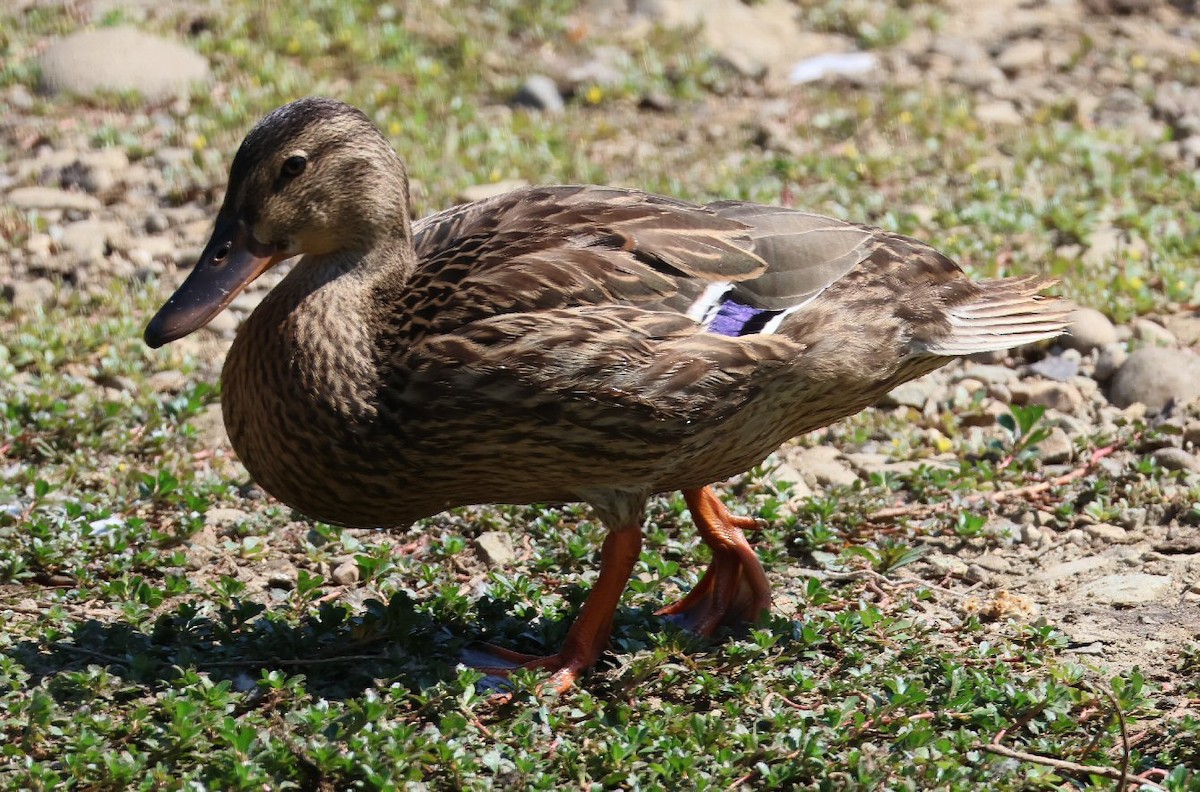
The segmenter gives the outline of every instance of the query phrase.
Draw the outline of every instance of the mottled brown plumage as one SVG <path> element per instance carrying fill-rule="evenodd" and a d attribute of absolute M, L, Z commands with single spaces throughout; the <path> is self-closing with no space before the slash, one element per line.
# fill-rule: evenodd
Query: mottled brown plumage
<path fill-rule="evenodd" d="M 549 659 L 501 658 L 551 668 L 553 688 L 565 688 L 603 649 L 615 604 L 637 554 L 646 499 L 653 494 L 682 488 L 715 560 L 696 592 L 668 611 L 705 633 L 728 621 L 754 617 L 770 603 L 762 571 L 740 532 L 748 523 L 726 512 L 705 487 L 756 465 L 788 438 L 854 414 L 900 383 L 944 365 L 951 357 L 1051 338 L 1063 329 L 1063 307 L 1038 295 L 1038 278 L 972 283 L 953 262 L 917 240 L 812 214 L 730 200 L 701 206 L 631 190 L 588 186 L 532 187 L 450 209 L 410 224 L 406 168 L 374 126 L 357 110 L 330 100 L 308 99 L 278 109 L 252 130 L 236 157 L 214 235 L 197 268 L 146 330 L 155 347 L 204 325 L 251 279 L 280 259 L 304 256 L 242 326 L 225 362 L 222 401 L 231 442 L 251 474 L 270 494 L 311 517 L 351 526 L 395 526 L 465 503 L 587 501 L 613 533 L 605 547 L 601 580 L 561 653 Z"/>

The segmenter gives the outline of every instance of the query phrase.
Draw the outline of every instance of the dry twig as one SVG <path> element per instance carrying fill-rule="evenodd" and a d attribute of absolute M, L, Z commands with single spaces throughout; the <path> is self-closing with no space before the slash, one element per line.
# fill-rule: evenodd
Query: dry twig
<path fill-rule="evenodd" d="M 1126 784 L 1135 784 L 1166 792 L 1166 788 L 1148 780 L 1108 766 L 1090 765 L 1049 757 L 1008 748 L 995 742 L 981 746 L 982 750 L 1012 759 L 1050 767 L 1069 773 L 1083 775 L 1094 775 L 1120 781 Z"/>
<path fill-rule="evenodd" d="M 1086 765 L 1071 761 L 1049 757 L 1009 748 L 1001 744 L 1006 735 L 1013 729 L 1022 727 L 1045 707 L 1035 707 L 1011 727 L 998 733 L 991 743 L 981 746 L 983 750 L 1002 756 L 1049 767 L 1069 773 L 1100 776 L 1121 782 L 1121 790 L 1131 783 L 1137 788 L 1144 786 L 1165 792 L 1165 788 L 1151 781 L 1147 777 L 1158 769 L 1148 771 L 1139 776 L 1130 774 L 1131 747 L 1125 718 L 1117 701 L 1108 691 L 1088 685 L 1088 689 L 1105 697 L 1112 706 L 1120 727 L 1122 746 L 1121 765 L 1119 769 L 1101 765 Z"/>

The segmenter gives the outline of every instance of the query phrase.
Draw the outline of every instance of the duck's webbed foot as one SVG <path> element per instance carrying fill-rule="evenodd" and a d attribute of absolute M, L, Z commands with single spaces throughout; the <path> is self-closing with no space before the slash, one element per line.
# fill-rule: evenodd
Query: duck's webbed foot
<path fill-rule="evenodd" d="M 502 677 L 519 668 L 548 670 L 551 675 L 538 686 L 541 692 L 561 693 L 569 689 L 587 668 L 593 666 L 609 642 L 616 607 L 640 553 L 642 538 L 640 528 L 610 531 L 603 545 L 599 578 L 570 629 L 559 653 L 547 656 L 528 655 L 488 644 L 467 654 L 464 660 L 488 674 Z"/>
<path fill-rule="evenodd" d="M 695 588 L 679 601 L 658 611 L 689 631 L 710 636 L 721 626 L 757 621 L 771 607 L 771 597 L 764 570 L 753 549 L 745 538 L 744 531 L 756 528 L 760 524 L 753 518 L 732 515 L 709 487 L 683 492 L 701 537 L 712 551 L 713 561 Z"/>

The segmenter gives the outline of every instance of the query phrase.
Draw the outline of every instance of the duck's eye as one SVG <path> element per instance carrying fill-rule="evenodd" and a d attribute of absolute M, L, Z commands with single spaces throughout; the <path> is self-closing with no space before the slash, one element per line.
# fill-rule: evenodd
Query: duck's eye
<path fill-rule="evenodd" d="M 285 159 L 281 168 L 281 175 L 286 178 L 293 178 L 301 174 L 305 169 L 307 165 L 307 157 L 300 155 L 293 155 Z"/>

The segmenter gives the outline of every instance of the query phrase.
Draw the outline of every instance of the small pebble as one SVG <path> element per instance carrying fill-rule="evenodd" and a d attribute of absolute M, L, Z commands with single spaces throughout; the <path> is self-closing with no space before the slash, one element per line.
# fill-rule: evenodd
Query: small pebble
<path fill-rule="evenodd" d="M 1049 435 L 1038 444 L 1038 451 L 1044 463 L 1051 464 L 1060 464 L 1070 461 L 1074 454 L 1074 446 L 1071 439 L 1063 429 L 1056 426 L 1051 429 Z"/>
<path fill-rule="evenodd" d="M 1032 547 L 1040 547 L 1046 540 L 1046 536 L 1042 529 L 1032 523 L 1021 526 L 1021 541 L 1026 545 Z"/>
<path fill-rule="evenodd" d="M 1122 510 L 1117 519 L 1120 524 L 1125 528 L 1129 530 L 1138 530 L 1145 526 L 1148 516 L 1148 512 L 1146 508 L 1142 507 L 1130 507 Z"/>
<path fill-rule="evenodd" d="M 1189 445 L 1194 449 L 1200 449 L 1200 421 L 1191 421 L 1184 426 L 1182 434 L 1182 438 L 1185 446 Z"/>
<path fill-rule="evenodd" d="M 1032 69 L 1045 67 L 1049 53 L 1046 43 L 1035 38 L 1020 38 L 1005 47 L 995 58 L 996 65 L 1006 73 L 1011 74 Z"/>
<path fill-rule="evenodd" d="M 1024 124 L 1025 120 L 1020 112 L 1012 102 L 1001 100 L 995 100 L 978 104 L 974 110 L 975 117 L 981 124 L 995 126 L 1018 126 Z"/>
<path fill-rule="evenodd" d="M 991 576 L 988 571 L 978 564 L 969 564 L 964 575 L 965 579 L 970 582 L 981 583 L 986 583 L 990 580 Z"/>
<path fill-rule="evenodd" d="M 53 282 L 46 278 L 36 278 L 32 280 L 17 281 L 2 288 L 3 297 L 8 300 L 16 312 L 26 314 L 51 307 L 57 300 L 58 289 Z"/>
<path fill-rule="evenodd" d="M 1052 381 L 1023 381 L 1012 384 L 1011 389 L 1014 401 L 1022 404 L 1039 405 L 1066 413 L 1073 413 L 1083 405 L 1083 396 L 1074 384 Z"/>
<path fill-rule="evenodd" d="M 522 85 L 512 99 L 512 104 L 518 107 L 554 114 L 562 113 L 565 108 L 564 101 L 557 85 L 553 79 L 544 75 L 531 75 Z"/>
<path fill-rule="evenodd" d="M 1133 322 L 1134 337 L 1151 345 L 1170 347 L 1176 346 L 1177 340 L 1171 332 L 1158 323 L 1146 318 L 1139 318 Z"/>
<path fill-rule="evenodd" d="M 1167 447 L 1156 450 L 1152 455 L 1155 462 L 1165 469 L 1175 471 L 1183 471 L 1200 472 L 1200 457 L 1179 448 Z"/>
<path fill-rule="evenodd" d="M 516 557 L 511 535 L 507 533 L 495 531 L 488 531 L 481 534 L 475 541 L 477 547 L 484 562 L 490 567 L 495 568 L 509 565 Z"/>
<path fill-rule="evenodd" d="M 1132 605 L 1150 602 L 1161 599 L 1169 592 L 1173 584 L 1172 576 L 1141 573 L 1107 575 L 1079 588 L 1079 599 L 1101 604 Z"/>
<path fill-rule="evenodd" d="M 170 222 L 166 215 L 159 211 L 152 211 L 146 217 L 144 225 L 145 230 L 151 234 L 158 234 L 164 232 L 170 228 Z"/>
<path fill-rule="evenodd" d="M 1067 349 L 1056 355 L 1050 355 L 1030 366 L 1031 371 L 1045 378 L 1061 382 L 1067 382 L 1077 375 L 1080 367 L 1081 357 L 1079 351 L 1072 349 Z"/>
<path fill-rule="evenodd" d="M 1124 544 L 1129 540 L 1128 531 L 1121 527 L 1105 523 L 1099 523 L 1087 526 L 1083 529 L 1094 538 L 1106 544 Z"/>
<path fill-rule="evenodd" d="M 146 379 L 146 385 L 155 392 L 173 394 L 179 393 L 187 386 L 188 380 L 182 372 L 175 370 L 167 370 L 157 372 Z"/>
<path fill-rule="evenodd" d="M 248 513 L 240 509 L 223 507 L 208 508 L 205 514 L 205 525 L 220 530 L 226 530 L 236 527 L 248 519 Z"/>
<path fill-rule="evenodd" d="M 1102 347 L 1097 358 L 1093 376 L 1097 382 L 1108 382 L 1130 356 L 1123 343 L 1115 342 Z"/>
<path fill-rule="evenodd" d="M 356 560 L 350 560 L 341 563 L 333 569 L 331 576 L 335 584 L 345 586 L 355 585 L 360 580 L 360 570 Z"/>
<path fill-rule="evenodd" d="M 281 572 L 273 572 L 267 579 L 268 586 L 275 589 L 290 590 L 294 588 L 295 584 L 294 578 L 289 574 Z"/>

